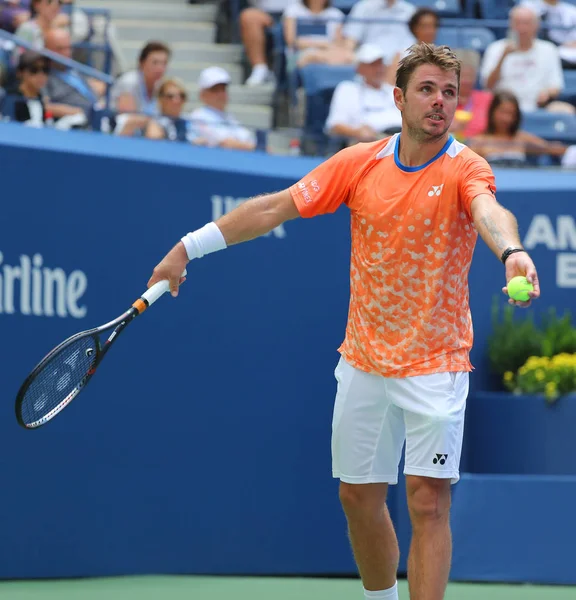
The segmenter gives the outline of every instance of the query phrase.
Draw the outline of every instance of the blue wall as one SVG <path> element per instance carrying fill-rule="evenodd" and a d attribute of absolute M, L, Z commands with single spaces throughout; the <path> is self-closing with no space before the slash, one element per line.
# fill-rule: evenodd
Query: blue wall
<path fill-rule="evenodd" d="M 340 573 L 354 571 L 330 465 L 330 426 L 335 383 L 333 375 L 347 314 L 349 243 L 347 211 L 309 221 L 293 221 L 268 236 L 193 263 L 178 301 L 166 296 L 132 326 L 105 361 L 87 389 L 65 412 L 44 428 L 30 433 L 17 427 L 13 412 L 14 397 L 22 380 L 42 355 L 65 337 L 113 318 L 143 292 L 152 268 L 181 235 L 206 223 L 237 199 L 285 188 L 319 163 L 311 159 L 290 159 L 84 134 L 41 131 L 0 124 L 3 206 L 0 233 L 2 287 L 0 317 L 4 343 L 0 347 L 3 401 L 0 405 L 3 525 L 0 540 L 0 578 L 147 573 Z M 522 231 L 527 232 L 535 214 L 545 215 L 555 228 L 558 215 L 574 216 L 575 174 L 497 173 L 499 200 L 517 214 Z M 470 283 L 475 331 L 473 391 L 489 384 L 484 351 L 493 295 L 499 293 L 505 277 L 502 267 L 480 242 L 475 258 Z M 6 270 L 38 255 L 54 276 L 66 278 L 67 296 L 54 298 L 64 316 L 23 315 L 21 294 L 8 291 Z M 574 287 L 558 288 L 556 262 L 560 253 L 576 253 L 576 243 L 563 219 L 561 236 L 570 242 L 565 249 L 553 230 L 546 237 L 556 250 L 539 243 L 533 250 L 544 288 L 536 311 L 550 305 L 574 308 Z M 39 312 L 46 313 L 53 298 L 37 297 Z M 400 519 L 395 491 L 390 503 L 394 517 Z M 87 282 L 86 292 L 78 298 L 83 277 Z"/>

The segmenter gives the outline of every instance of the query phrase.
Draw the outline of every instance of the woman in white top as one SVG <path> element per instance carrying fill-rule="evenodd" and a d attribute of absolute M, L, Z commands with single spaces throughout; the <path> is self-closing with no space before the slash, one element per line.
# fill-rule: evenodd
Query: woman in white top
<path fill-rule="evenodd" d="M 65 27 L 69 25 L 69 20 L 68 16 L 60 12 L 60 4 L 59 0 L 32 0 L 31 7 L 33 16 L 30 20 L 24 23 L 16 30 L 15 35 L 21 38 L 32 45 L 35 50 L 44 48 L 44 37 L 47 31 L 55 27 Z"/>
<path fill-rule="evenodd" d="M 342 27 L 345 17 L 343 11 L 331 6 L 330 0 L 301 0 L 288 6 L 283 13 L 283 29 L 284 37 L 287 47 L 288 65 L 289 71 L 296 65 L 301 67 L 311 63 L 334 64 L 350 64 L 353 60 L 353 53 L 343 44 Z"/>

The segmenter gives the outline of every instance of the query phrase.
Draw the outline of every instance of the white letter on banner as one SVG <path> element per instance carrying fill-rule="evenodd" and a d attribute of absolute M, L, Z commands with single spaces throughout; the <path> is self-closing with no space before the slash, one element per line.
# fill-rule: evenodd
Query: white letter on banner
<path fill-rule="evenodd" d="M 556 281 L 558 287 L 563 288 L 576 288 L 576 253 L 557 253 L 557 260 L 556 270 L 557 274 Z"/>
<path fill-rule="evenodd" d="M 86 305 L 78 306 L 78 301 L 84 294 L 87 288 L 87 277 L 85 273 L 79 270 L 74 270 L 70 275 L 67 282 L 67 287 L 66 291 L 68 312 L 75 318 L 83 318 L 87 312 Z"/>
<path fill-rule="evenodd" d="M 557 248 L 555 233 L 549 218 L 547 215 L 535 215 L 531 223 L 527 233 L 524 239 L 524 247 L 527 249 L 532 249 L 539 244 L 544 244 L 548 249 L 553 250 Z"/>
<path fill-rule="evenodd" d="M 558 250 L 576 250 L 576 225 L 572 216 L 566 215 L 558 216 L 557 223 L 557 234 Z"/>

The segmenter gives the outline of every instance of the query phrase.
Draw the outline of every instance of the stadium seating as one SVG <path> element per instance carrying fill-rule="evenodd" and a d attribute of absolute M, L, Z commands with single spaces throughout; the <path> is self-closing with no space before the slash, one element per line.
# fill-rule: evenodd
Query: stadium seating
<path fill-rule="evenodd" d="M 439 28 L 437 36 L 437 43 L 447 45 L 453 48 L 463 48 L 476 50 L 482 54 L 489 44 L 496 40 L 494 32 L 487 28 L 483 27 L 451 27 L 446 25 Z"/>
<path fill-rule="evenodd" d="M 481 16 L 486 19 L 508 19 L 508 14 L 510 10 L 515 3 L 514 0 L 477 0 L 478 4 L 480 8 Z"/>
<path fill-rule="evenodd" d="M 522 128 L 547 140 L 563 142 L 568 144 L 572 144 L 576 143 L 576 116 L 572 115 L 557 114 L 542 110 L 523 114 Z"/>
<path fill-rule="evenodd" d="M 462 10 L 460 0 L 410 0 L 410 3 L 419 8 L 430 8 L 435 10 L 442 16 L 462 16 Z"/>
<path fill-rule="evenodd" d="M 336 87 L 341 81 L 354 79 L 355 73 L 355 66 L 348 66 L 309 65 L 299 70 L 300 76 L 306 94 L 306 116 L 303 135 L 304 142 L 313 142 L 323 147 L 326 141 L 326 137 L 324 133 L 324 125 L 328 116 L 332 96 Z"/>

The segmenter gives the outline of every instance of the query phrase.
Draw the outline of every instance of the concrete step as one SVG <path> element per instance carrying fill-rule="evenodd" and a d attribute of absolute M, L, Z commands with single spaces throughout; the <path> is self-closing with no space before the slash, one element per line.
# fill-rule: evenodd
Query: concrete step
<path fill-rule="evenodd" d="M 143 43 L 149 40 L 160 40 L 170 44 L 179 42 L 214 43 L 216 26 L 210 23 L 198 23 L 162 21 L 155 21 L 119 19 L 114 21 L 118 39 L 122 40 L 139 41 Z"/>
<path fill-rule="evenodd" d="M 229 85 L 229 98 L 231 104 L 258 106 L 271 106 L 272 102 L 274 88 L 272 84 L 268 86 L 249 87 L 242 85 Z M 195 83 L 191 83 L 186 86 L 189 94 L 189 98 L 193 101 L 199 97 L 199 89 Z"/>
<path fill-rule="evenodd" d="M 172 51 L 172 60 L 175 62 L 183 62 L 195 60 L 205 63 L 211 63 L 215 64 L 226 63 L 239 63 L 243 55 L 241 45 L 185 42 L 175 42 L 169 44 Z M 135 64 L 139 54 L 143 45 L 142 41 L 128 40 L 120 40 L 119 45 L 126 60 L 130 64 Z"/>
<path fill-rule="evenodd" d="M 168 75 L 181 79 L 184 83 L 192 85 L 197 82 L 200 72 L 205 68 L 212 66 L 220 66 L 226 69 L 230 75 L 232 84 L 239 84 L 243 83 L 243 69 L 239 65 L 224 63 L 207 63 L 181 62 L 172 61 L 169 66 Z"/>
<path fill-rule="evenodd" d="M 178 3 L 153 0 L 147 2 L 138 0 L 131 1 L 127 0 L 82 0 L 75 2 L 79 7 L 105 9 L 110 10 L 113 19 L 128 19 L 174 21 L 215 22 L 217 8 L 216 4 L 201 4 L 193 5 L 182 2 Z"/>

